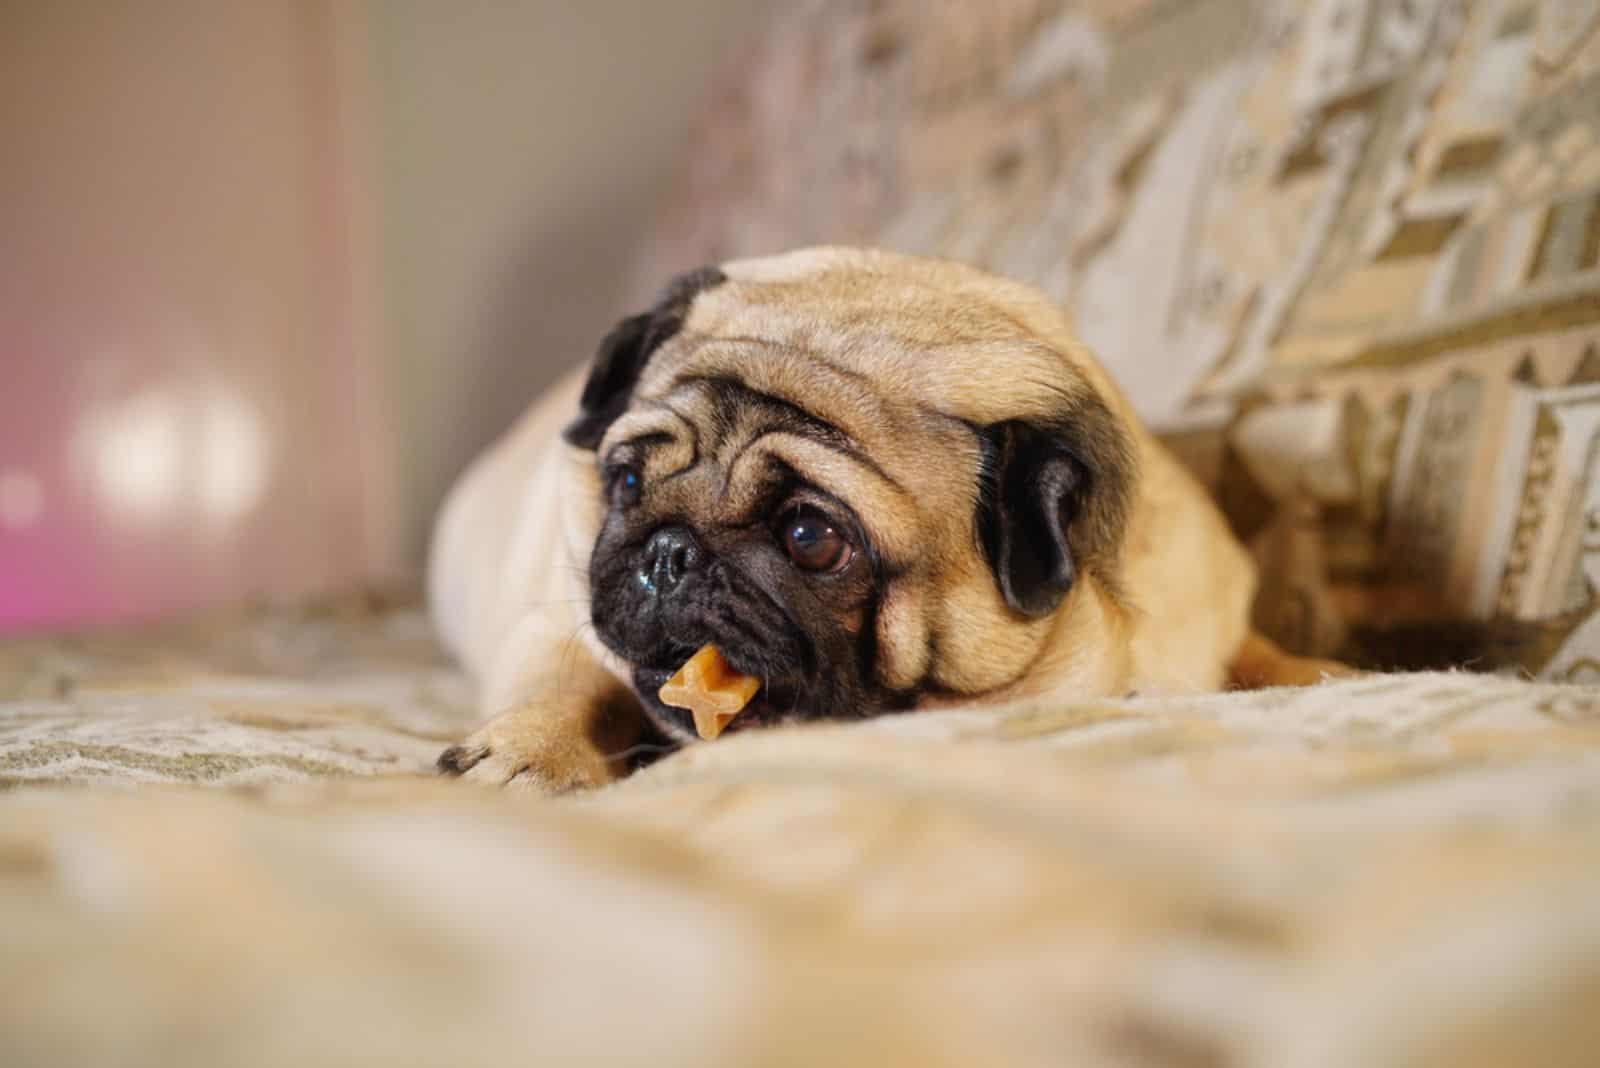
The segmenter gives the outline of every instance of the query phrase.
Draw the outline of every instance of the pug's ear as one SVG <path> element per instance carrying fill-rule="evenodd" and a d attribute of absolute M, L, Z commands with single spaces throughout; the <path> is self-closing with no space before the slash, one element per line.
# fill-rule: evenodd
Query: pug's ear
<path fill-rule="evenodd" d="M 1117 579 L 1114 566 L 1123 535 L 1134 470 L 1128 438 L 1109 411 L 1096 400 L 1053 427 L 1045 428 L 1021 421 L 1008 421 L 981 427 L 978 432 L 982 456 L 976 524 L 977 535 L 1006 604 L 1017 613 L 1037 620 L 1057 609 L 1081 572 L 1091 568 L 1103 584 L 1115 590 Z"/>
<path fill-rule="evenodd" d="M 563 430 L 563 437 L 570 445 L 589 450 L 596 449 L 606 430 L 626 408 L 634 385 L 648 356 L 644 343 L 650 330 L 651 315 L 646 313 L 623 318 L 604 338 L 595 357 L 580 399 L 580 414 Z"/>
<path fill-rule="evenodd" d="M 622 319 L 604 338 L 594 360 L 580 400 L 580 413 L 565 429 L 562 436 L 570 445 L 589 450 L 596 449 L 610 425 L 627 409 L 635 385 L 651 354 L 680 330 L 695 297 L 726 280 L 724 273 L 716 267 L 706 267 L 676 277 L 649 311 Z"/>

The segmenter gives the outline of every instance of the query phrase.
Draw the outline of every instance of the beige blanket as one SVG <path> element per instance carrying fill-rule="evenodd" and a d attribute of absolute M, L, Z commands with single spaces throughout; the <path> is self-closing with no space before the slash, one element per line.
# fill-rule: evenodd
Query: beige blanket
<path fill-rule="evenodd" d="M 0 646 L 0 841 L 0 1064 L 395 1064 L 1415 1066 L 1600 1064 L 1600 692 L 1466 675 L 1389 676 L 1296 691 L 904 716 L 862 725 L 734 735 L 677 755 L 607 792 L 553 802 L 479 792 L 424 776 L 434 752 L 469 722 L 467 686 L 440 658 L 416 612 L 356 605 L 252 615 L 159 632 Z"/>

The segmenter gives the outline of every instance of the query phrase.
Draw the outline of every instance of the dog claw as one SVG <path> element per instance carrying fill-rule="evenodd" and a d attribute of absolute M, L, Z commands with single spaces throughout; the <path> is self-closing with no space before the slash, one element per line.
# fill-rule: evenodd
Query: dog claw
<path fill-rule="evenodd" d="M 473 746 L 459 745 L 448 748 L 440 754 L 436 761 L 436 769 L 441 775 L 460 776 L 474 767 L 490 754 L 488 746 Z"/>

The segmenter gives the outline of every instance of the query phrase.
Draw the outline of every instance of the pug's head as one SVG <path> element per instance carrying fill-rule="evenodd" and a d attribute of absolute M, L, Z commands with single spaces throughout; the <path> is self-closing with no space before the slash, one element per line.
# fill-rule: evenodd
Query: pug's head
<path fill-rule="evenodd" d="M 812 717 L 856 717 L 912 707 L 928 698 L 975 695 L 1002 689 L 1028 675 L 1058 617 L 1083 601 L 1113 599 L 1136 466 L 1126 407 L 1043 294 L 956 264 L 858 250 L 820 249 L 694 271 L 673 283 L 653 309 L 620 322 L 602 344 L 566 440 L 597 455 L 604 514 L 590 563 L 591 613 L 599 638 L 632 669 L 635 688 L 656 726 L 676 740 L 695 739 L 688 712 L 661 705 L 656 690 L 702 645 L 713 642 L 735 670 L 762 679 L 762 690 L 733 727 Z"/>

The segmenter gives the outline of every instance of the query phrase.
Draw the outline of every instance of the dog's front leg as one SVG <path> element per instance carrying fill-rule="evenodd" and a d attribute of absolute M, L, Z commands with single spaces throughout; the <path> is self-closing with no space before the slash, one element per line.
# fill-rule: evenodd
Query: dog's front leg
<path fill-rule="evenodd" d="M 534 664 L 511 689 L 516 699 L 502 705 L 506 709 L 473 733 L 464 743 L 445 750 L 436 761 L 439 772 L 473 781 L 549 794 L 601 786 L 626 774 L 632 751 L 646 731 L 646 720 L 635 695 L 583 649 L 568 645 L 563 655 L 546 664 Z M 490 695 L 506 690 L 490 688 Z"/>
<path fill-rule="evenodd" d="M 607 699 L 551 698 L 535 697 L 493 718 L 461 744 L 443 751 L 436 764 L 441 773 L 485 783 L 552 795 L 606 784 L 626 774 L 631 750 L 643 733 L 643 717 L 632 695 Z"/>

